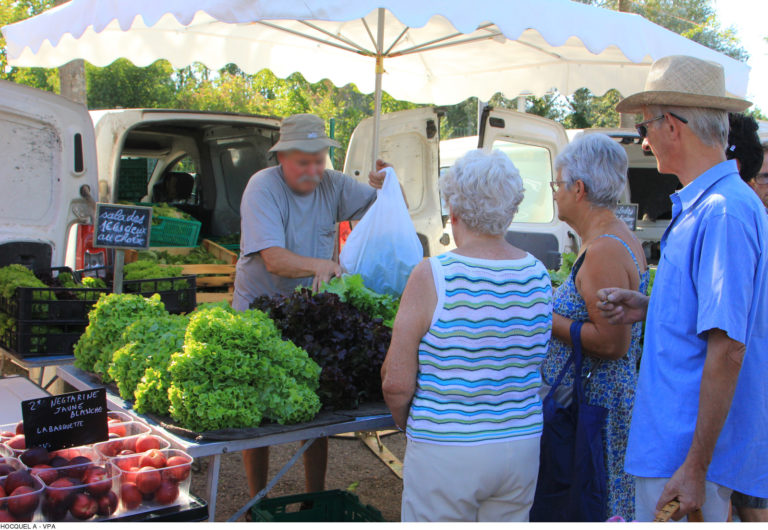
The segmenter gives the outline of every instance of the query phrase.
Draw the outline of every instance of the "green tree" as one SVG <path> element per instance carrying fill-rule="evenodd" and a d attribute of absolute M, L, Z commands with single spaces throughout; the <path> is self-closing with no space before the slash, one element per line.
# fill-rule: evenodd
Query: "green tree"
<path fill-rule="evenodd" d="M 213 75 L 202 67 L 194 66 L 177 73 L 177 93 L 174 105 L 178 108 L 197 110 L 214 110 L 284 117 L 295 113 L 313 113 L 323 118 L 328 126 L 332 117 L 336 120 L 335 137 L 345 147 L 354 129 L 361 120 L 373 115 L 374 101 L 373 95 L 361 94 L 353 84 L 337 88 L 328 79 L 310 84 L 300 73 L 295 73 L 284 79 L 276 77 L 274 73 L 266 69 L 252 75 L 245 74 L 234 65 L 229 65 Z M 382 112 L 391 112 L 417 107 L 413 104 L 397 100 L 384 93 L 382 100 Z M 334 165 L 341 168 L 346 151 L 342 148 L 334 151 Z"/>
<path fill-rule="evenodd" d="M 45 90 L 58 91 L 59 86 L 58 73 L 57 69 L 29 68 L 8 67 L 6 44 L 5 40 L 0 33 L 0 79 L 11 81 Z M 53 0 L 0 0 L 0 26 L 9 25 L 40 13 L 53 6 Z"/>
<path fill-rule="evenodd" d="M 105 67 L 97 67 L 86 63 L 86 81 L 88 93 L 88 107 L 94 109 L 148 107 L 154 108 L 173 107 L 176 99 L 176 88 L 173 78 L 174 70 L 168 61 L 157 61 L 146 67 L 137 67 L 125 59 L 119 59 Z"/>

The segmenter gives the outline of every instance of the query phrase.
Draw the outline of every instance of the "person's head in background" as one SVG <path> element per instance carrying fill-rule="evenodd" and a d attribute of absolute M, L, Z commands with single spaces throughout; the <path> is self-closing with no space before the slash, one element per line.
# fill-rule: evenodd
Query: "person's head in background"
<path fill-rule="evenodd" d="M 748 183 L 759 197 L 766 207 L 768 207 L 768 163 L 765 159 L 764 154 L 768 146 L 762 146 L 758 135 L 758 125 L 754 118 L 738 113 L 729 113 L 729 120 L 730 129 L 726 154 L 727 159 L 736 159 L 740 175 L 744 181 Z"/>

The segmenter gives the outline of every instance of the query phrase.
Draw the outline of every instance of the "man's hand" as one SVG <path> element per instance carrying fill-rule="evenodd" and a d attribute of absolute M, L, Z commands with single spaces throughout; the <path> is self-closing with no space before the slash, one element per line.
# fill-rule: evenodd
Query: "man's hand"
<path fill-rule="evenodd" d="M 384 168 L 388 167 L 392 167 L 390 164 L 381 160 L 376 160 L 376 170 L 369 173 L 369 185 L 376 189 L 381 189 L 383 185 L 385 177 Z"/>
<path fill-rule="evenodd" d="M 600 289 L 597 293 L 598 301 L 597 306 L 603 317 L 607 319 L 610 323 L 615 325 L 630 324 L 645 320 L 647 312 L 649 297 L 638 292 L 626 289 L 611 288 Z"/>
<path fill-rule="evenodd" d="M 691 464 L 686 460 L 670 479 L 666 485 L 656 506 L 657 512 L 672 500 L 678 500 L 680 504 L 679 509 L 671 516 L 675 520 L 679 520 L 695 510 L 700 508 L 704 505 L 706 498 L 706 470 L 698 466 Z"/>
<path fill-rule="evenodd" d="M 329 282 L 332 277 L 340 276 L 342 273 L 340 265 L 332 260 L 324 260 L 318 259 L 316 262 L 312 287 L 313 292 L 317 292 L 323 283 Z"/>

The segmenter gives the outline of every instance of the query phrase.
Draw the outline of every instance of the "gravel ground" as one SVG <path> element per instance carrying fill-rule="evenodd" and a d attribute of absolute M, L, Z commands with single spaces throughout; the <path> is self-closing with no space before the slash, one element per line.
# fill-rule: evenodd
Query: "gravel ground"
<path fill-rule="evenodd" d="M 352 438 L 332 438 L 329 442 L 329 458 L 326 485 L 327 490 L 337 489 L 353 491 L 363 504 L 369 504 L 380 510 L 386 521 L 399 521 L 402 481 L 360 440 Z M 216 521 L 226 521 L 250 499 L 240 452 L 222 456 L 216 515 Z M 303 493 L 304 488 L 303 464 L 301 458 L 279 481 L 268 496 L 273 497 Z M 271 447 L 270 480 L 299 448 L 299 443 Z M 382 438 L 382 442 L 402 461 L 405 450 L 405 436 L 400 432 Z M 200 470 L 193 473 L 192 492 L 199 497 L 205 497 L 205 484 L 208 461 L 202 460 Z"/>

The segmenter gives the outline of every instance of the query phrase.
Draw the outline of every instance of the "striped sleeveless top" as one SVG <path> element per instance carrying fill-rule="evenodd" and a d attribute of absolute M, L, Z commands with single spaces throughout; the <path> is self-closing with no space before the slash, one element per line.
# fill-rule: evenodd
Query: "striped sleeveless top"
<path fill-rule="evenodd" d="M 476 445 L 539 436 L 542 430 L 542 404 L 537 392 L 542 383 L 538 369 L 547 352 L 552 323 L 552 292 L 548 273 L 542 263 L 529 254 L 519 260 L 487 260 L 463 256 L 450 252 L 430 259 L 438 299 L 431 326 L 419 344 L 417 385 L 408 418 L 406 435 L 414 441 L 451 445 Z"/>

